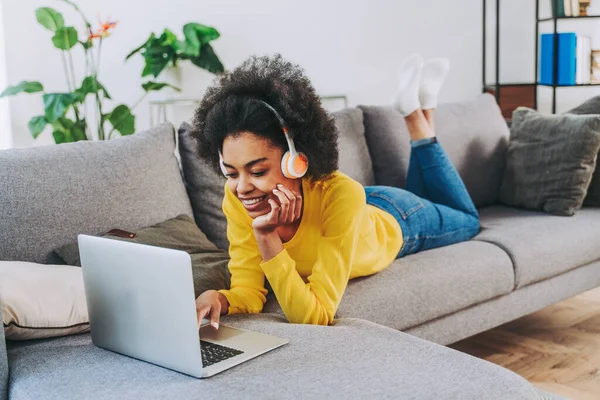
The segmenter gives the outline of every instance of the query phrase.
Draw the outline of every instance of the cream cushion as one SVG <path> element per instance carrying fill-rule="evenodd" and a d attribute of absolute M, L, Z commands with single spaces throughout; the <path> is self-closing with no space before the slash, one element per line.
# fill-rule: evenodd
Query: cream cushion
<path fill-rule="evenodd" d="M 2 308 L 2 316 L 6 339 L 17 340 L 36 339 L 67 335 L 89 331 L 89 323 L 81 268 L 63 265 L 49 265 L 15 261 L 0 261 L 0 301 Z"/>

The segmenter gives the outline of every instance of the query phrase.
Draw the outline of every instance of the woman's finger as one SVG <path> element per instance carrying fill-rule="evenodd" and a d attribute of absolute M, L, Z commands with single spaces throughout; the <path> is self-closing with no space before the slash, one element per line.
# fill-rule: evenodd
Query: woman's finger
<path fill-rule="evenodd" d="M 277 225 L 279 221 L 280 207 L 273 199 L 268 199 L 268 201 L 271 206 L 271 212 L 268 218 L 271 225 Z"/>
<path fill-rule="evenodd" d="M 220 308 L 220 303 L 212 306 L 210 315 L 211 313 L 210 323 L 211 325 L 215 330 L 219 328 Z"/>
<path fill-rule="evenodd" d="M 198 323 L 198 329 L 200 329 L 202 321 L 203 318 L 207 315 L 210 308 L 206 307 L 201 307 L 203 308 L 197 309 Z"/>
<path fill-rule="evenodd" d="M 290 207 L 290 203 L 289 200 L 285 194 L 281 191 L 277 189 L 274 189 L 273 192 L 277 197 L 278 198 L 281 205 L 280 220 L 281 223 L 286 223 L 288 220 L 288 215 Z"/>
<path fill-rule="evenodd" d="M 297 194 L 295 194 L 296 198 L 296 209 L 295 220 L 300 218 L 302 213 L 302 209 L 303 199 L 301 195 Z"/>
<path fill-rule="evenodd" d="M 298 205 L 297 204 L 297 198 L 293 191 L 278 183 L 279 190 L 284 193 L 290 203 L 290 208 L 289 206 L 286 222 L 290 223 L 297 219 L 296 217 Z"/>

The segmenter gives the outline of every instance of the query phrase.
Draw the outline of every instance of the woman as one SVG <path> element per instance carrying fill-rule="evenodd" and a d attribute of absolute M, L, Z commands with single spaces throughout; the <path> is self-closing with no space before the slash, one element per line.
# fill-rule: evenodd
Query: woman
<path fill-rule="evenodd" d="M 221 77 L 207 92 L 195 114 L 193 124 L 200 156 L 227 177 L 223 207 L 227 220 L 230 258 L 231 290 L 205 291 L 196 300 L 198 319 L 210 316 L 211 324 L 217 330 L 220 314 L 260 313 L 266 300 L 265 277 L 288 320 L 293 323 L 331 324 L 349 279 L 375 273 L 389 266 L 393 260 L 420 251 L 468 240 L 479 232 L 479 216 L 460 177 L 436 139 L 433 129 L 433 115 L 438 93 L 448 71 L 448 60 L 434 59 L 425 64 L 419 55 L 410 56 L 401 66 L 399 87 L 393 105 L 404 116 L 409 130 L 412 148 L 406 190 L 383 186 L 364 187 L 338 170 L 338 135 L 333 119 L 321 106 L 318 96 L 301 69 L 277 56 L 271 57 L 251 57 L 233 71 Z"/>

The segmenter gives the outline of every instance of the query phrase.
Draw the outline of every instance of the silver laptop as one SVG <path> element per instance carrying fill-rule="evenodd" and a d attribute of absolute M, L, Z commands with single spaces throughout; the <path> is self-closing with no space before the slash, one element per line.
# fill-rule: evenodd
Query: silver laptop
<path fill-rule="evenodd" d="M 205 321 L 199 330 L 198 326 L 190 256 L 187 252 L 79 234 L 78 241 L 93 343 L 97 346 L 189 375 L 199 378 L 211 376 L 285 344 L 288 340 L 263 334 L 221 325 L 217 331 Z"/>

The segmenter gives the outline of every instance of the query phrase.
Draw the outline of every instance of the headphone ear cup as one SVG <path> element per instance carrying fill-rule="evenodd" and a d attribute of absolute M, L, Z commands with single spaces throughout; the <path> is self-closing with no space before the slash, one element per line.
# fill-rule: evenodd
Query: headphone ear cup
<path fill-rule="evenodd" d="M 219 165 L 222 172 L 225 177 L 226 177 L 228 173 L 226 167 L 224 166 L 224 162 L 221 153 L 219 153 Z"/>
<path fill-rule="evenodd" d="M 300 178 L 304 176 L 307 172 L 308 168 L 308 160 L 305 154 L 300 152 L 291 157 L 288 161 L 287 169 L 291 175 L 295 178 Z"/>
<path fill-rule="evenodd" d="M 287 178 L 293 179 L 294 178 L 290 173 L 288 169 L 290 154 L 289 150 L 283 155 L 281 163 L 281 168 L 283 175 Z"/>

